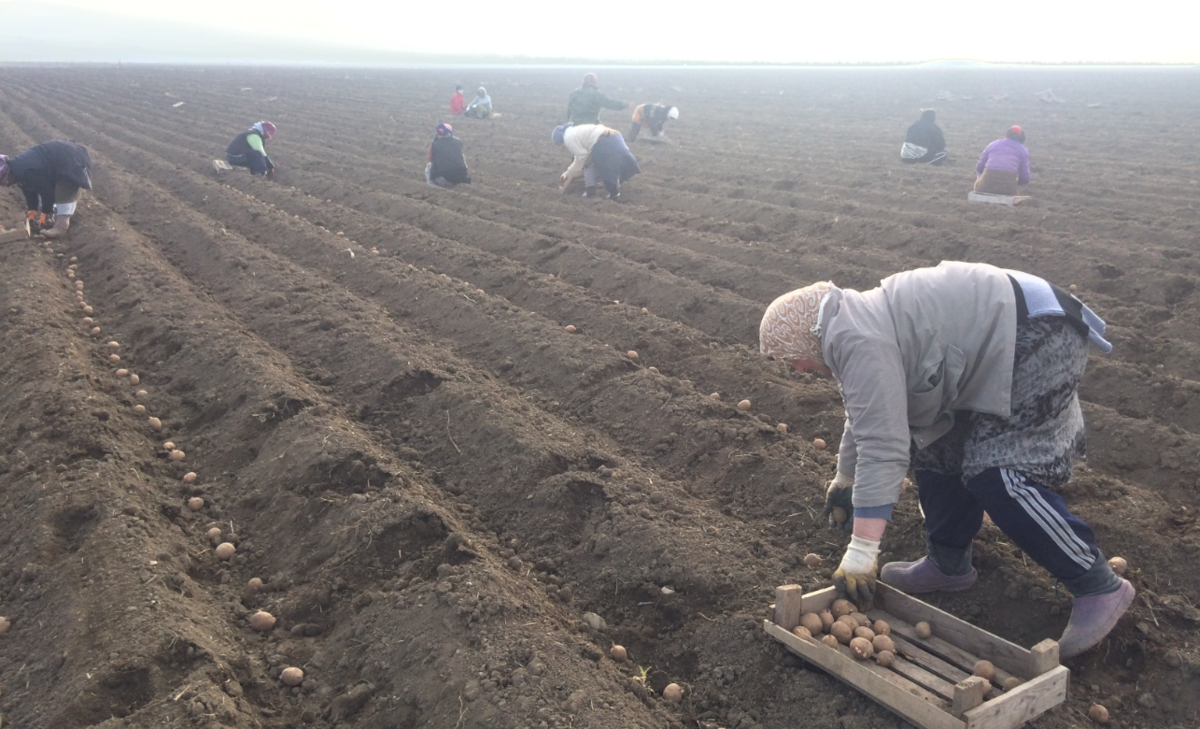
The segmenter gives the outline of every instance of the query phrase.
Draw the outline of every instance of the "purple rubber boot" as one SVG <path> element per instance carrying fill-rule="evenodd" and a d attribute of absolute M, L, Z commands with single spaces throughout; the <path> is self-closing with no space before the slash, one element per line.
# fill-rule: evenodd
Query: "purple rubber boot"
<path fill-rule="evenodd" d="M 937 591 L 952 592 L 963 591 L 973 586 L 977 579 L 977 571 L 973 568 L 967 574 L 956 576 L 947 576 L 926 556 L 914 562 L 895 562 L 884 565 L 878 579 L 905 593 L 925 593 Z"/>
<path fill-rule="evenodd" d="M 1078 655 L 1100 643 L 1113 628 L 1132 603 L 1136 594 L 1134 588 L 1127 580 L 1121 579 L 1121 585 L 1116 591 L 1106 594 L 1074 598 L 1070 620 L 1059 642 L 1060 658 L 1068 658 Z"/>

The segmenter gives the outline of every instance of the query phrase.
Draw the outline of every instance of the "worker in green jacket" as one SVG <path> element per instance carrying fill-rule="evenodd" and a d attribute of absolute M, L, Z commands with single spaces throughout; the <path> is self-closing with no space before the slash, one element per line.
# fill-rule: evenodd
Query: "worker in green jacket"
<path fill-rule="evenodd" d="M 613 99 L 600 92 L 598 88 L 598 79 L 594 73 L 586 73 L 581 87 L 572 92 L 569 97 L 567 114 L 569 123 L 577 126 L 589 124 L 599 124 L 599 113 L 602 108 L 617 110 L 633 108 L 626 102 Z"/>

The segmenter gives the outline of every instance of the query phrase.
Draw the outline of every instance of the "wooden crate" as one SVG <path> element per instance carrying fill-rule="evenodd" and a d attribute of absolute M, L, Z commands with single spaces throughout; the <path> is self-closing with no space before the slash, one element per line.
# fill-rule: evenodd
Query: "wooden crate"
<path fill-rule="evenodd" d="M 779 586 L 768 620 L 764 620 L 764 631 L 797 655 L 821 668 L 922 729 L 1014 729 L 1066 701 L 1070 671 L 1059 663 L 1058 642 L 1046 639 L 1029 651 L 879 582 L 874 609 L 867 616 L 889 623 L 896 648 L 896 660 L 887 668 L 873 660 L 856 660 L 846 645 L 833 650 L 815 638 L 810 640 L 793 634 L 802 614 L 827 610 L 838 596 L 833 586 L 804 596 L 799 585 Z M 979 659 L 990 660 L 996 668 L 995 685 L 971 674 Z M 930 639 L 918 638 L 914 625 L 920 622 L 928 622 L 933 630 Z M 1023 682 L 1005 693 L 1001 686 L 1010 676 Z"/>
<path fill-rule="evenodd" d="M 974 202 L 979 202 L 1012 206 L 1019 205 L 1028 200 L 1032 199 L 1031 196 L 1012 196 L 987 193 L 981 193 L 972 191 L 968 193 L 968 200 Z"/>
<path fill-rule="evenodd" d="M 19 240 L 26 239 L 30 237 L 28 221 L 21 226 L 10 230 L 0 229 L 0 243 L 4 243 Z"/>

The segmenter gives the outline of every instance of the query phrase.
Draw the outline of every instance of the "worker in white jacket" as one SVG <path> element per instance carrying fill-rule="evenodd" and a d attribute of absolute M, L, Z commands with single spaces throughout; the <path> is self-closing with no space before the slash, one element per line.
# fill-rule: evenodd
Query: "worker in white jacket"
<path fill-rule="evenodd" d="M 603 183 L 611 200 L 621 202 L 620 184 L 640 172 L 640 167 L 618 131 L 598 124 L 574 126 L 568 124 L 556 128 L 551 137 L 556 145 L 565 146 L 574 156 L 572 163 L 560 177 L 560 190 L 565 191 L 570 182 L 582 172 L 585 184 L 584 198 L 593 198 L 597 196 L 597 177 Z"/>
<path fill-rule="evenodd" d="M 944 262 L 937 267 L 902 272 L 883 280 L 879 287 L 862 293 L 822 282 L 785 294 L 770 305 L 759 328 L 761 353 L 838 380 L 847 414 L 835 479 L 827 487 L 825 514 L 854 535 L 833 580 L 865 611 L 873 601 L 879 546 L 908 469 L 914 470 L 926 531 L 926 556 L 916 561 L 885 564 L 878 579 L 907 593 L 970 589 L 977 578 L 970 551 L 985 512 L 1012 541 L 1062 583 L 1074 597 L 1072 615 L 1058 646 L 1063 657 L 1074 656 L 1100 643 L 1134 600 L 1134 588 L 1111 570 L 1090 527 L 1072 513 L 1055 490 L 1071 478 L 1075 458 L 1084 456 L 1086 440 L 1077 390 L 1086 366 L 1089 342 L 1108 353 L 1104 322 L 1072 295 L 1035 276 L 982 264 Z"/>

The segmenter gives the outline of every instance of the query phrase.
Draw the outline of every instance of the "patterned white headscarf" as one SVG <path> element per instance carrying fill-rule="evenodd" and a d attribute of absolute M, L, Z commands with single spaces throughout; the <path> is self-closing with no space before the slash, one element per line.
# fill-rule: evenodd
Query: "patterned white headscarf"
<path fill-rule="evenodd" d="M 820 338 L 817 329 L 818 318 L 822 304 L 833 287 L 831 282 L 823 281 L 792 291 L 777 298 L 767 309 L 760 325 L 760 351 L 763 355 L 786 361 L 803 360 L 824 363 Z"/>

